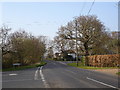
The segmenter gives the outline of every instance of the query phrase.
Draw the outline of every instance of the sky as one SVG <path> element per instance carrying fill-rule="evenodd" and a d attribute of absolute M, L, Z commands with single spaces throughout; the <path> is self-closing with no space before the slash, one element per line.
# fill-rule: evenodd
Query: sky
<path fill-rule="evenodd" d="M 0 25 L 4 24 L 12 28 L 12 32 L 16 31 L 20 29 L 24 29 L 26 31 L 31 33 L 36 36 L 42 35 L 47 36 L 51 39 L 53 39 L 56 34 L 56 33 L 61 25 L 65 25 L 70 21 L 74 19 L 74 17 L 82 15 L 87 15 L 88 12 L 91 6 L 92 2 L 3 2 L 1 3 L 0 4 L 0 10 L 2 14 L 0 14 L 0 19 L 1 17 L 2 22 L 0 22 Z M 95 2 L 93 6 L 89 15 L 96 15 L 101 22 L 108 28 L 109 28 L 109 31 L 117 31 L 118 29 L 118 9 L 117 2 Z"/>

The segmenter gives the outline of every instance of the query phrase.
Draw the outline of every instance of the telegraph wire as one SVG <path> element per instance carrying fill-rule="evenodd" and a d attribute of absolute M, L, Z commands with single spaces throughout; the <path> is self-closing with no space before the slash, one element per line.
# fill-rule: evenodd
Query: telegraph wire
<path fill-rule="evenodd" d="M 90 12 L 91 11 L 93 6 L 95 2 L 95 0 L 92 2 L 92 4 L 87 14 L 88 16 Z"/>

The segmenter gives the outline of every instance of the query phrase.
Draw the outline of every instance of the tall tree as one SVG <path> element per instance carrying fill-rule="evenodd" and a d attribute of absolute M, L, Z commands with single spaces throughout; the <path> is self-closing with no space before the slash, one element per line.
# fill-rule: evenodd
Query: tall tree
<path fill-rule="evenodd" d="M 67 50 L 73 50 L 74 48 L 75 42 L 76 41 L 72 40 L 65 39 L 65 34 L 67 33 L 68 35 L 69 31 L 68 33 L 66 29 L 66 27 L 62 26 L 59 28 L 59 32 L 58 30 L 57 35 L 54 39 L 55 47 L 57 50 L 57 51 L 62 53 L 63 52 Z M 71 28 L 72 27 L 68 25 L 68 28 Z M 70 30 L 71 30 L 72 29 L 70 29 Z"/>
<path fill-rule="evenodd" d="M 77 48 L 84 52 L 84 55 L 87 56 L 90 55 L 90 50 L 96 47 L 95 46 L 95 45 L 99 45 L 100 43 L 102 46 L 103 40 L 103 38 L 107 37 L 107 35 L 105 29 L 106 29 L 102 22 L 95 16 L 91 15 L 87 16 L 83 16 L 77 17 L 72 21 L 71 21 L 65 26 L 63 26 L 65 27 L 58 32 L 63 32 L 62 33 L 62 34 L 60 33 L 59 36 L 62 36 L 62 39 L 71 40 L 77 40 Z M 86 56 L 86 64 L 87 66 L 88 64 L 88 60 Z M 104 45 L 103 46 L 104 48 Z"/>

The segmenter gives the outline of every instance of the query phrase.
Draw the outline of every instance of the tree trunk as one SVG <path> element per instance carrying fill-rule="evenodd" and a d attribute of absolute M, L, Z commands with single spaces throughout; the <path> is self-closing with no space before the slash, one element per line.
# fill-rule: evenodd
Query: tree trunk
<path fill-rule="evenodd" d="M 88 66 L 89 65 L 88 56 L 89 55 L 88 48 L 88 43 L 86 42 L 84 43 L 85 53 L 85 65 Z"/>

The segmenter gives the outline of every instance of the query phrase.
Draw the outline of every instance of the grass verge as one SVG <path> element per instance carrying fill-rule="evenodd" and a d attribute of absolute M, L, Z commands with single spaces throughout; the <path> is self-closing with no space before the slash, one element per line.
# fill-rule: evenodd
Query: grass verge
<path fill-rule="evenodd" d="M 119 67 L 98 67 L 86 66 L 80 63 L 79 63 L 78 67 L 76 63 L 68 63 L 67 65 L 80 68 L 85 69 L 117 69 Z"/>
<path fill-rule="evenodd" d="M 48 63 L 44 62 L 43 60 L 40 64 L 36 64 L 25 66 L 20 66 L 15 68 L 15 67 L 4 69 L 1 70 L 3 71 L 11 71 L 22 70 L 32 68 L 43 66 Z"/>
<path fill-rule="evenodd" d="M 37 67 L 43 66 L 47 64 L 47 63 L 43 61 L 39 64 L 36 64 L 36 68 Z"/>
<path fill-rule="evenodd" d="M 96 67 L 86 66 L 80 63 L 79 62 L 79 66 L 78 67 L 76 63 L 68 63 L 67 65 L 80 68 L 85 69 L 94 69 L 92 70 L 101 69 L 118 69 L 118 67 Z M 120 76 L 120 72 L 116 73 L 116 74 Z"/>
<path fill-rule="evenodd" d="M 120 75 L 120 72 L 117 72 L 119 73 L 115 73 L 118 75 Z"/>

